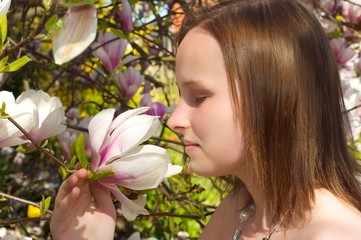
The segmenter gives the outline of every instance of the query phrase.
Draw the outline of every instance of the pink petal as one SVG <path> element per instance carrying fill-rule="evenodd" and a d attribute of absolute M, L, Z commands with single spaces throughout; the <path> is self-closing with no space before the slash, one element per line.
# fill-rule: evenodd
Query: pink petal
<path fill-rule="evenodd" d="M 100 180 L 104 183 L 112 183 L 135 190 L 142 190 L 156 188 L 165 177 L 168 169 L 168 164 L 170 160 L 169 156 L 166 152 L 166 150 L 160 147 L 152 145 L 142 145 L 144 146 L 139 146 L 129 152 L 124 156 L 118 159 L 114 158 L 112 163 L 99 167 L 98 171 L 113 170 L 114 176 Z"/>

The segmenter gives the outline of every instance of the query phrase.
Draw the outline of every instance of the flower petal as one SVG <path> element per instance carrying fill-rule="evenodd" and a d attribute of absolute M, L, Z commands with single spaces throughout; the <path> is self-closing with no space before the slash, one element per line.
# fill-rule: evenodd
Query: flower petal
<path fill-rule="evenodd" d="M 99 151 L 103 144 L 108 133 L 109 126 L 113 123 L 112 122 L 115 110 L 113 109 L 107 109 L 100 112 L 94 116 L 90 122 L 88 127 L 89 133 L 90 144 L 92 152 L 92 156 L 91 169 L 94 170 L 98 167 L 100 162 L 100 158 Z"/>
<path fill-rule="evenodd" d="M 18 145 L 29 141 L 21 139 L 19 138 L 23 136 L 23 133 L 8 120 L 6 119 L 0 119 L 0 147 L 8 147 Z M 28 131 L 34 126 L 34 122 L 33 117 L 31 113 L 22 113 L 12 117 L 18 124 L 24 128 L 24 130 Z"/>
<path fill-rule="evenodd" d="M 114 161 L 110 164 L 99 167 L 98 171 L 113 170 L 114 174 L 112 177 L 106 178 L 101 180 L 102 183 L 111 183 L 135 190 L 142 190 L 156 188 L 165 177 L 168 169 L 168 164 L 170 160 L 169 156 L 166 152 L 166 150 L 160 147 L 152 145 L 143 145 L 135 148 L 119 159 L 113 159 Z"/>
<path fill-rule="evenodd" d="M 10 7 L 11 1 L 12 0 L 2 0 L 0 4 L 0 15 L 2 15 L 7 13 Z"/>
<path fill-rule="evenodd" d="M 160 128 L 160 123 L 158 117 L 147 115 L 137 115 L 129 118 L 120 126 L 113 131 L 111 135 L 111 140 L 108 146 L 103 155 L 105 161 L 107 161 L 111 158 L 118 155 L 124 155 L 130 150 L 142 143 L 157 133 Z"/>
<path fill-rule="evenodd" d="M 134 28 L 132 18 L 132 10 L 128 0 L 123 0 L 122 8 L 121 13 L 121 18 L 123 27 L 126 32 L 132 31 Z"/>
<path fill-rule="evenodd" d="M 64 27 L 56 37 L 55 36 L 53 47 L 53 52 L 56 65 L 57 64 L 62 64 L 71 60 L 83 52 L 94 40 L 96 36 L 97 24 L 96 7 L 92 4 L 86 4 L 76 5 L 77 4 L 70 6 L 64 18 Z"/>
<path fill-rule="evenodd" d="M 121 208 L 122 210 L 123 216 L 129 221 L 133 221 L 139 214 L 143 212 L 143 208 L 141 211 L 133 209 L 134 208 L 129 207 L 125 204 L 122 204 Z M 146 201 L 146 196 L 145 194 L 143 195 L 138 195 L 138 198 L 132 201 L 138 205 L 143 207 L 144 208 Z"/>
<path fill-rule="evenodd" d="M 41 122 L 39 126 L 34 127 L 31 132 L 28 133 L 37 141 L 40 142 L 52 136 L 54 136 L 58 135 L 66 130 L 66 126 L 61 123 L 64 119 L 65 112 L 63 108 L 62 107 L 53 111 L 45 118 L 43 122 Z"/>
<path fill-rule="evenodd" d="M 141 114 L 145 112 L 150 108 L 148 107 L 142 107 L 140 108 L 132 109 L 124 112 L 117 116 L 113 121 L 110 127 L 111 129 L 115 128 L 119 126 L 127 119 L 133 116 L 135 116 Z"/>
<path fill-rule="evenodd" d="M 174 175 L 178 174 L 182 171 L 182 167 L 178 165 L 174 165 L 170 163 L 168 163 L 168 167 L 167 172 L 165 178 L 170 177 Z"/>
<path fill-rule="evenodd" d="M 148 211 L 143 207 L 134 202 L 129 199 L 120 191 L 116 185 L 102 184 L 105 186 L 109 189 L 114 196 L 116 198 L 117 198 L 120 203 L 121 201 L 122 207 L 123 210 L 123 206 L 129 209 L 131 209 L 138 215 L 140 214 L 145 215 L 149 215 Z M 125 211 L 123 214 L 124 217 L 128 220 L 134 219 L 134 214 L 126 215 L 131 212 L 129 211 Z"/>

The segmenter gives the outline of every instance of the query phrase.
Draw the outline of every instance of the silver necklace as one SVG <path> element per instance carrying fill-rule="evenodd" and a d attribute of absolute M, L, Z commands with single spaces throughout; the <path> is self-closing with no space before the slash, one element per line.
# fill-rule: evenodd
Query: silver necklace
<path fill-rule="evenodd" d="M 234 233 L 232 237 L 232 240 L 239 240 L 240 235 L 241 236 L 244 223 L 248 220 L 254 211 L 255 209 L 255 205 L 253 201 L 251 201 L 245 208 L 241 210 L 239 218 L 240 218 L 240 224 L 239 226 Z M 270 240 L 270 239 L 274 233 L 279 231 L 280 227 L 280 225 L 282 222 L 283 218 L 281 218 L 278 222 L 269 232 L 262 240 Z"/>

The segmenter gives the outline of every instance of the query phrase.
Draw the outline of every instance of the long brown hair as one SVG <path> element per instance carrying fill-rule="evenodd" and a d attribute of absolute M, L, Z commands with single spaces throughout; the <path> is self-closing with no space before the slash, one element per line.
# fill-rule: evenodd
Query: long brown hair
<path fill-rule="evenodd" d="M 231 91 L 234 110 L 241 127 L 245 141 L 246 155 L 254 170 L 258 184 L 263 192 L 266 204 L 273 213 L 275 222 L 288 212 L 283 222 L 286 227 L 294 226 L 305 223 L 312 206 L 315 196 L 314 190 L 318 188 L 326 188 L 343 201 L 354 206 L 361 211 L 361 188 L 356 176 L 361 173 L 360 165 L 352 156 L 348 148 L 344 130 L 346 123 L 343 113 L 342 95 L 338 70 L 326 36 L 316 17 L 300 2 L 293 0 L 263 0 L 241 1 L 237 0 L 224 3 L 192 14 L 188 13 L 178 36 L 177 42 L 178 46 L 187 33 L 195 27 L 200 27 L 213 36 L 218 42 L 222 51 Z"/>

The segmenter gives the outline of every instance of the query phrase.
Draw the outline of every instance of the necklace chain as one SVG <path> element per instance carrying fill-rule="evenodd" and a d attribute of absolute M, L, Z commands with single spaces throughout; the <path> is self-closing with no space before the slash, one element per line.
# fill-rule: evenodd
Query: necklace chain
<path fill-rule="evenodd" d="M 232 240 L 239 240 L 240 237 L 242 233 L 244 223 L 248 220 L 254 211 L 255 209 L 255 205 L 253 201 L 251 201 L 246 207 L 242 209 L 239 216 L 240 220 L 240 224 L 239 226 L 234 233 L 232 237 Z M 270 239 L 274 233 L 279 231 L 283 218 L 281 218 L 276 225 L 275 223 L 275 225 L 262 240 L 270 240 Z"/>

